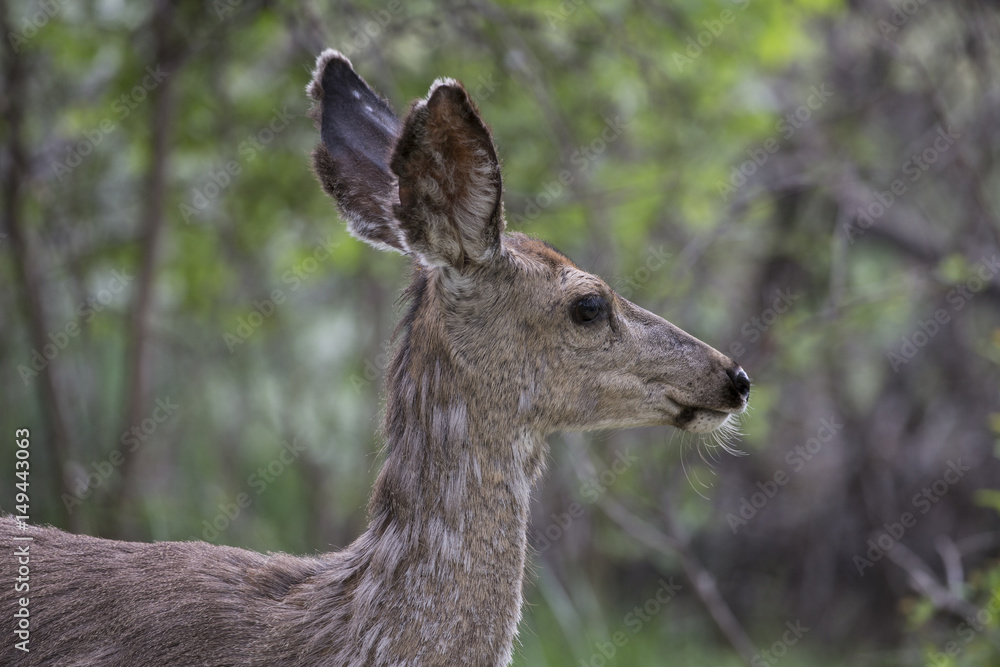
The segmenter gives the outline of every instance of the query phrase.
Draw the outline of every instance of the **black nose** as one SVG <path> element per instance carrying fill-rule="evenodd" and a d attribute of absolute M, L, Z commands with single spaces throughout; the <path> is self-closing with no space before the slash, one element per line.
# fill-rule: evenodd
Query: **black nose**
<path fill-rule="evenodd" d="M 741 367 L 737 366 L 726 371 L 734 387 L 741 398 L 747 399 L 750 392 L 750 382 L 749 378 L 745 372 Z"/>

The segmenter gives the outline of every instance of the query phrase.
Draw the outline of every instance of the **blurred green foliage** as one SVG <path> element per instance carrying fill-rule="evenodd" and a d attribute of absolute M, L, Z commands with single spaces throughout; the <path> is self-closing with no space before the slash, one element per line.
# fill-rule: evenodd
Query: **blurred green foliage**
<path fill-rule="evenodd" d="M 309 153 L 317 140 L 304 91 L 316 53 L 329 45 L 347 52 L 359 72 L 401 111 L 440 75 L 462 79 L 492 127 L 503 162 L 509 227 L 547 239 L 628 297 L 740 360 L 755 382 L 739 458 L 662 428 L 554 439 L 548 477 L 539 491 L 532 536 L 536 551 L 517 665 L 635 664 L 933 665 L 961 620 L 908 583 L 910 574 L 887 557 L 861 577 L 851 558 L 956 456 L 977 468 L 902 540 L 943 578 L 934 545 L 950 540 L 973 575 L 954 595 L 981 608 L 1000 589 L 999 570 L 985 559 L 997 549 L 1000 282 L 995 274 L 971 285 L 1000 238 L 996 81 L 1000 81 L 997 9 L 986 2 L 895 5 L 882 1 L 542 2 L 176 2 L 165 25 L 154 4 L 105 0 L 85 3 L 8 2 L 4 8 L 3 171 L 7 206 L 0 248 L 1 433 L 32 429 L 32 520 L 127 539 L 201 539 L 262 550 L 317 552 L 345 545 L 364 529 L 366 496 L 378 467 L 379 387 L 408 262 L 351 240 L 311 173 Z M 643 461 L 602 492 L 659 527 L 674 519 L 756 648 L 770 650 L 796 619 L 811 628 L 800 643 L 740 659 L 690 583 L 683 557 L 638 542 L 582 491 L 591 458 L 597 471 L 628 449 Z M 726 521 L 829 418 L 846 424 L 737 534 Z M 862 216 L 933 142 L 937 127 L 955 125 L 961 138 L 866 227 Z M 602 651 L 629 613 L 671 575 L 684 590 L 608 657 Z M 991 665 L 1000 658 L 995 614 L 948 665 Z M 545 547 L 539 537 L 572 501 L 584 503 L 585 515 Z M 0 509 L 12 498 L 13 449 L 0 451 Z M 134 358 L 136 312 L 147 324 L 138 384 Z M 283 447 L 303 446 L 293 465 L 274 464 Z M 137 306 L 144 267 L 149 269 L 150 304 Z M 931 335 L 921 327 L 939 309 L 949 316 Z M 781 289 L 796 297 L 781 314 L 772 305 Z M 156 189 L 163 189 L 162 225 L 154 232 Z M 890 356 L 910 344 L 915 353 L 894 369 Z M 157 400 L 179 406 L 162 420 Z M 252 502 L 232 510 L 241 492 Z M 129 463 L 108 464 L 117 450 Z"/>

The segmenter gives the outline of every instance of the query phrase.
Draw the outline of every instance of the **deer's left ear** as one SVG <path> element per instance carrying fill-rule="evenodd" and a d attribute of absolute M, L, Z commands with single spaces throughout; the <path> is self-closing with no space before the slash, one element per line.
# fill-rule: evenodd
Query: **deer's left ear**
<path fill-rule="evenodd" d="M 398 201 L 393 208 L 408 245 L 429 266 L 448 266 L 461 271 L 468 267 L 487 263 L 499 252 L 504 222 L 501 199 L 502 185 L 500 166 L 490 132 L 464 88 L 453 79 L 439 79 L 431 88 L 427 99 L 415 103 L 405 121 L 392 155 L 390 167 L 398 180 Z"/>

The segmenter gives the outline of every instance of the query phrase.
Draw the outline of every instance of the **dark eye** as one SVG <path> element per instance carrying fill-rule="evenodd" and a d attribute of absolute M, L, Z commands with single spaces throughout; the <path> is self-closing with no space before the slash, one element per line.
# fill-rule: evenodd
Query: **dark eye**
<path fill-rule="evenodd" d="M 603 297 L 596 295 L 590 295 L 581 298 L 574 302 L 571 307 L 571 312 L 573 320 L 578 324 L 586 324 L 597 320 L 606 314 L 608 305 L 606 301 Z"/>

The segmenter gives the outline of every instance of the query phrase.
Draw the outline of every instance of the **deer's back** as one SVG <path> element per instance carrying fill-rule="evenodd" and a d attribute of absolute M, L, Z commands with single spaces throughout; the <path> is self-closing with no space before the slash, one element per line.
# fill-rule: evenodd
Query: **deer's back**
<path fill-rule="evenodd" d="M 31 652 L 5 651 L 15 665 L 249 665 L 259 663 L 262 638 L 273 638 L 273 622 L 288 595 L 327 566 L 322 559 L 266 554 L 196 542 L 131 543 L 70 534 L 53 528 L 31 526 L 22 531 L 12 518 L 0 518 L 0 542 L 5 557 L 0 558 L 0 580 L 13 582 L 18 568 L 15 550 L 28 544 L 29 591 L 4 597 L 5 617 L 11 620 L 19 597 L 29 597 Z M 13 536 L 31 536 L 32 542 L 14 541 Z"/>

